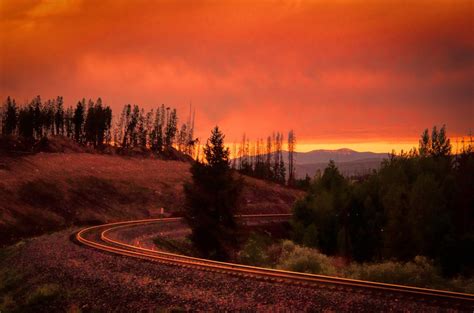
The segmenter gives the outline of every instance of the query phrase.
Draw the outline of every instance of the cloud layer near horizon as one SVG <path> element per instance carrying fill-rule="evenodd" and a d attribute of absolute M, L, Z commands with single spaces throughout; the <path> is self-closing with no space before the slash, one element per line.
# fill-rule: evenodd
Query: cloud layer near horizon
<path fill-rule="evenodd" d="M 423 128 L 446 123 L 450 134 L 465 135 L 473 126 L 474 54 L 473 1 L 279 1 L 275 2 L 215 1 L 204 2 L 180 1 L 79 1 L 23 1 L 5 0 L 1 2 L 0 40 L 0 97 L 13 96 L 20 102 L 39 94 L 46 98 L 63 94 L 67 104 L 74 104 L 79 98 L 101 98 L 116 110 L 126 103 L 136 103 L 148 108 L 163 103 L 178 107 L 184 119 L 191 100 L 197 111 L 199 134 L 204 137 L 213 125 L 220 124 L 230 140 L 239 138 L 244 131 L 251 137 L 264 136 L 272 131 L 294 129 L 301 142 L 349 142 L 410 140 L 417 137 Z"/>

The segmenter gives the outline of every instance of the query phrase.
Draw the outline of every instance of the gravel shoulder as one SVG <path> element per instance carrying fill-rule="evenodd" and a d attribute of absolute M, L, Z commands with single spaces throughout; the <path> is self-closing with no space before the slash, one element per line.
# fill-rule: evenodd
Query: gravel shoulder
<path fill-rule="evenodd" d="M 319 289 L 292 286 L 221 274 L 161 264 L 154 262 L 112 255 L 81 246 L 70 240 L 75 229 L 59 232 L 34 238 L 4 251 L 1 262 L 0 311 L 45 312 L 146 312 L 182 310 L 189 311 L 279 311 L 366 312 L 388 311 L 393 312 L 443 312 L 452 311 L 405 299 L 397 299 L 339 290 Z"/>

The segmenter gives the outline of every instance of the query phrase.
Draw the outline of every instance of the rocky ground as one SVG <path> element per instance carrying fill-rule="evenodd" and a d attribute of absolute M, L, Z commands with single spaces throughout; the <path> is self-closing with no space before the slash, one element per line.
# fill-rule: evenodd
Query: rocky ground
<path fill-rule="evenodd" d="M 68 230 L 34 238 L 3 251 L 0 281 L 0 311 L 39 312 L 145 312 L 182 310 L 203 311 L 276 311 L 371 312 L 387 311 L 392 312 L 422 312 L 455 311 L 440 308 L 406 299 L 397 299 L 345 291 L 299 287 L 261 281 L 162 264 L 99 252 L 79 245 L 70 240 L 73 230 Z"/>

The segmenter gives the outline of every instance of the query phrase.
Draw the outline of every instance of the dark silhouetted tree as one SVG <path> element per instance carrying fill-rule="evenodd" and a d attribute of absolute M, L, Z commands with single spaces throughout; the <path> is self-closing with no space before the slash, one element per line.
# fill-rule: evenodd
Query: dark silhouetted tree
<path fill-rule="evenodd" d="M 229 165 L 229 149 L 224 147 L 224 135 L 216 125 L 204 148 L 205 163 L 195 162 L 191 168 L 192 182 L 184 185 L 186 198 L 185 213 L 185 219 L 192 231 L 191 238 L 194 245 L 202 255 L 209 258 L 223 260 L 229 256 L 229 248 L 236 246 L 236 224 L 234 213 L 238 207 L 242 186 L 242 182 L 234 177 Z"/>
<path fill-rule="evenodd" d="M 2 118 L 2 134 L 5 135 L 12 135 L 15 131 L 17 127 L 18 119 L 18 114 L 16 105 L 15 100 L 13 100 L 9 97 L 7 97 L 6 102 L 5 101 L 3 112 L 4 110 L 4 115 Z"/>
<path fill-rule="evenodd" d="M 186 124 L 182 124 L 181 128 L 177 137 L 177 147 L 179 151 L 184 152 L 186 151 L 188 139 L 188 131 L 187 126 Z"/>
<path fill-rule="evenodd" d="M 165 133 L 165 145 L 167 148 L 171 148 L 176 136 L 178 124 L 177 113 L 176 109 L 174 109 L 169 113 L 168 111 L 168 116 Z"/>
<path fill-rule="evenodd" d="M 44 119 L 42 107 L 42 103 L 39 95 L 32 101 L 33 111 L 33 122 L 34 136 L 38 139 L 42 138 L 43 136 L 43 131 Z"/>
<path fill-rule="evenodd" d="M 19 117 L 18 126 L 19 135 L 25 138 L 30 139 L 34 139 L 34 108 L 31 104 L 27 106 L 20 109 Z"/>
<path fill-rule="evenodd" d="M 265 165 L 265 179 L 270 180 L 273 178 L 272 169 L 272 159 L 273 145 L 272 138 L 273 137 L 269 136 L 267 138 L 266 150 Z"/>
<path fill-rule="evenodd" d="M 47 100 L 44 104 L 42 108 L 43 129 L 44 136 L 47 137 L 50 135 L 54 135 L 54 131 L 55 111 L 55 100 Z"/>
<path fill-rule="evenodd" d="M 242 142 L 240 147 L 241 149 L 240 153 L 241 155 L 240 160 L 239 171 L 243 174 L 248 175 L 252 175 L 252 170 L 253 172 L 250 156 L 250 143 L 249 138 L 247 138 L 245 133 L 244 133 L 242 138 Z"/>
<path fill-rule="evenodd" d="M 72 122 L 74 126 L 74 137 L 75 141 L 81 143 L 83 139 L 83 129 L 85 118 L 84 119 L 85 109 L 85 99 L 82 99 L 84 100 L 78 102 L 74 111 L 73 119 Z"/>
<path fill-rule="evenodd" d="M 330 160 L 328 167 L 324 171 L 323 175 L 319 179 L 315 180 L 306 197 L 295 204 L 292 222 L 295 240 L 304 244 L 320 248 L 324 253 L 331 254 L 338 252 L 338 238 L 340 233 L 345 231 L 344 227 L 346 226 L 340 218 L 343 212 L 348 211 L 349 201 L 349 186 L 346 180 L 340 173 L 335 165 L 334 161 Z"/>
<path fill-rule="evenodd" d="M 85 141 L 89 144 L 95 147 L 102 147 L 106 142 L 110 136 L 110 131 L 112 115 L 112 111 L 108 106 L 104 108 L 101 98 L 98 98 L 95 104 L 91 99 L 88 105 L 87 114 L 84 125 Z"/>
<path fill-rule="evenodd" d="M 96 134 L 97 124 L 97 117 L 96 111 L 94 106 L 94 102 L 90 99 L 88 102 L 85 121 L 84 123 L 84 127 L 85 143 L 95 146 L 96 146 L 96 138 L 97 132 Z"/>
<path fill-rule="evenodd" d="M 144 109 L 141 109 L 139 113 L 138 120 L 137 129 L 137 133 L 138 139 L 137 146 L 143 149 L 147 149 L 147 132 L 145 116 Z"/>
<path fill-rule="evenodd" d="M 274 145 L 274 153 L 273 176 L 273 180 L 278 183 L 280 184 L 284 184 L 286 178 L 284 161 L 283 160 L 282 148 L 283 142 L 283 134 L 277 132 L 275 136 L 275 133 L 273 137 Z"/>
<path fill-rule="evenodd" d="M 163 136 L 163 131 L 165 120 L 165 115 L 166 113 L 165 108 L 163 103 L 156 111 L 153 125 L 153 129 L 150 138 L 151 144 L 150 142 L 151 150 L 160 154 L 163 150 L 164 141 Z"/>
<path fill-rule="evenodd" d="M 430 137 L 428 129 L 425 129 L 419 141 L 419 147 L 418 152 L 419 150 L 419 155 L 423 157 L 428 156 L 431 150 L 431 146 Z"/>
<path fill-rule="evenodd" d="M 68 107 L 65 112 L 64 115 L 64 125 L 65 133 L 68 138 L 73 138 L 74 134 L 74 122 L 73 124 L 74 116 L 74 111 L 72 107 Z"/>
<path fill-rule="evenodd" d="M 449 156 L 451 152 L 451 146 L 450 141 L 451 140 L 446 137 L 446 132 L 445 125 L 443 125 L 439 131 L 438 133 L 436 127 L 437 126 L 433 127 L 431 143 L 432 143 L 432 155 L 435 156 Z"/>
<path fill-rule="evenodd" d="M 295 182 L 295 160 L 294 156 L 295 154 L 296 138 L 293 130 L 290 130 L 288 134 L 288 185 L 292 186 Z"/>
<path fill-rule="evenodd" d="M 63 104 L 63 97 L 59 96 L 58 96 L 56 100 L 56 104 L 54 120 L 55 122 L 55 133 L 58 135 L 63 135 L 64 133 L 64 124 L 65 120 Z"/>

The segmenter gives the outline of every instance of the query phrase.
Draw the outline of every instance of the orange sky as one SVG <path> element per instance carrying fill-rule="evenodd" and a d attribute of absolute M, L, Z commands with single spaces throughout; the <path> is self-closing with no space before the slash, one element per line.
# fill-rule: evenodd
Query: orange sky
<path fill-rule="evenodd" d="M 198 135 L 205 138 L 214 124 L 221 126 L 230 141 L 239 140 L 244 130 L 250 138 L 265 136 L 275 130 L 295 130 L 301 150 L 311 147 L 349 147 L 358 150 L 388 151 L 403 148 L 415 143 L 422 130 L 435 124 L 446 124 L 450 135 L 465 135 L 474 127 L 474 50 L 474 1 L 233 1 L 194 1 L 54 0 L 48 1 L 0 0 L 0 97 L 13 96 L 21 103 L 39 94 L 44 98 L 63 95 L 67 104 L 73 104 L 83 97 L 100 98 L 117 110 L 127 103 L 135 103 L 148 108 L 163 103 L 177 107 L 185 120 L 190 100 L 196 108 Z"/>

